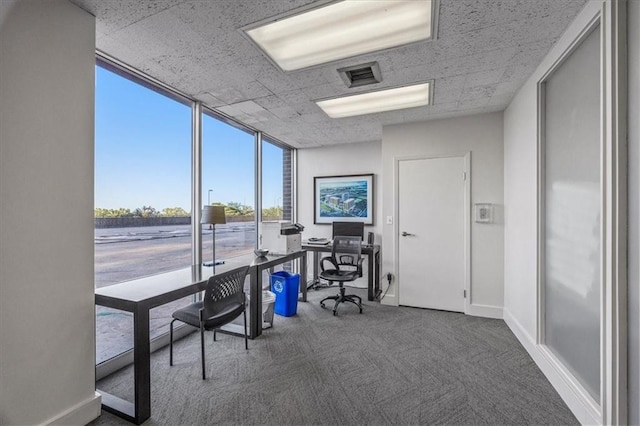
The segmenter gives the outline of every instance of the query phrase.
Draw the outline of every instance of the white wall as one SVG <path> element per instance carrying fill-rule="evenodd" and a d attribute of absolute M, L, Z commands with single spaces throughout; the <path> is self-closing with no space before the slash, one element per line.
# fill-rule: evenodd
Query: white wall
<path fill-rule="evenodd" d="M 319 148 L 303 149 L 298 151 L 298 174 L 297 178 L 298 186 L 298 221 L 305 226 L 302 238 L 317 237 L 331 238 L 331 225 L 314 225 L 314 177 L 323 176 L 361 174 L 374 174 L 374 226 L 365 225 L 365 239 L 367 232 L 375 232 L 375 242 L 379 244 L 381 240 L 382 218 L 381 213 L 382 209 L 381 196 L 382 192 L 381 171 L 381 142 L 376 142 L 338 145 Z M 366 287 L 366 262 L 364 266 L 365 276 L 356 282 L 356 286 Z M 383 250 L 381 256 L 385 255 Z"/>
<path fill-rule="evenodd" d="M 502 113 L 492 113 L 459 118 L 395 125 L 384 126 L 382 147 L 383 169 L 383 217 L 393 216 L 395 203 L 394 194 L 394 161 L 396 157 L 421 155 L 434 157 L 441 156 L 463 155 L 471 151 L 471 206 L 475 203 L 493 203 L 495 219 L 493 224 L 471 224 L 471 295 L 472 309 L 469 313 L 479 315 L 501 317 L 501 308 L 503 304 L 503 160 L 503 120 Z M 394 240 L 393 225 L 383 225 L 383 273 L 395 271 L 396 262 L 394 250 Z M 390 304 L 398 304 L 395 282 L 384 301 Z"/>
<path fill-rule="evenodd" d="M 505 315 L 509 312 L 514 313 L 514 319 L 529 336 L 535 337 L 536 330 L 537 268 L 537 224 L 537 188 L 536 173 L 537 168 L 536 109 L 537 90 L 535 85 L 526 84 L 519 92 L 504 113 L 504 188 L 505 210 L 505 252 L 504 263 L 505 295 L 504 299 Z"/>
<path fill-rule="evenodd" d="M 629 392 L 629 424 L 640 425 L 640 277 L 639 271 L 640 259 L 640 111 L 640 0 L 628 1 L 628 62 L 629 92 L 628 105 L 629 145 L 628 149 L 629 159 L 629 184 L 628 188 L 629 198 L 629 235 L 628 258 L 629 272 L 628 276 L 629 298 L 628 312 L 629 324 L 628 332 L 629 338 L 628 386 Z"/>
<path fill-rule="evenodd" d="M 95 393 L 95 329 L 93 269 L 93 155 L 95 26 L 93 17 L 64 0 L 21 0 L 17 2 L 0 1 L 0 257 L 0 424 L 37 424 L 55 422 L 70 424 L 86 424 L 99 414 L 100 400 Z"/>

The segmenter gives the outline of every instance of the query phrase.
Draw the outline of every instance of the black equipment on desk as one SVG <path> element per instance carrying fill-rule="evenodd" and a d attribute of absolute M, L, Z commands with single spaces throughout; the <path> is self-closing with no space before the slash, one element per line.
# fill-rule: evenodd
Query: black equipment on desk
<path fill-rule="evenodd" d="M 294 224 L 286 226 L 283 226 L 280 231 L 281 236 L 282 235 L 288 235 L 299 234 L 304 230 L 304 226 L 298 223 L 294 223 Z"/>
<path fill-rule="evenodd" d="M 362 241 L 364 238 L 364 222 L 354 222 L 334 221 L 332 224 L 332 238 L 335 238 L 337 236 L 352 236 L 359 237 Z"/>

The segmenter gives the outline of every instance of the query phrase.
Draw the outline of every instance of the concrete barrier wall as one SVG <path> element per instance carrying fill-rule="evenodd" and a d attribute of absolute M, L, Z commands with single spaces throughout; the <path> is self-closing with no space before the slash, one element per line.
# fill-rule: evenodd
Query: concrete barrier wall
<path fill-rule="evenodd" d="M 95 218 L 94 220 L 95 228 L 110 228 L 133 227 L 156 226 L 179 225 L 189 225 L 191 222 L 191 217 L 151 217 L 147 218 L 141 217 L 124 217 L 120 218 Z"/>
<path fill-rule="evenodd" d="M 104 228 L 116 228 L 133 227 L 156 226 L 187 225 L 191 224 L 191 217 L 125 217 L 121 218 L 95 218 L 94 221 L 95 228 L 99 229 Z M 226 218 L 227 223 L 242 222 L 251 222 L 255 219 L 252 217 L 239 217 L 229 216 Z M 279 220 L 277 218 L 262 217 L 264 221 L 275 220 Z"/>

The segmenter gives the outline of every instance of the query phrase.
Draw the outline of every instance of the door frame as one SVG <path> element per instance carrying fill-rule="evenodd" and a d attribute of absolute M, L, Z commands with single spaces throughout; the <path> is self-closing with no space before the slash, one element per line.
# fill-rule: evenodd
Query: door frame
<path fill-rule="evenodd" d="M 405 161 L 418 160 L 440 159 L 458 157 L 463 157 L 464 189 L 464 245 L 463 249 L 464 253 L 464 289 L 465 293 L 464 302 L 464 313 L 468 314 L 471 308 L 472 295 L 471 290 L 471 237 L 470 233 L 471 223 L 471 151 L 455 155 L 422 155 L 394 156 L 393 161 L 393 168 L 394 184 L 393 191 L 394 209 L 393 216 L 395 219 L 393 223 L 393 232 L 394 274 L 398 279 L 396 282 L 396 305 L 399 305 L 399 295 L 401 291 L 401 284 L 399 278 L 399 193 L 400 187 L 399 170 L 401 162 Z"/>

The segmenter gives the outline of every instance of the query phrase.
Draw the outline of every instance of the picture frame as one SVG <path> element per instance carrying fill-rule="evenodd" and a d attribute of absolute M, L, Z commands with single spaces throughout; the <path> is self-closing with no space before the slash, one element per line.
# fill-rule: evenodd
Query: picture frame
<path fill-rule="evenodd" d="M 334 221 L 363 222 L 367 225 L 374 225 L 374 174 L 359 174 L 357 175 L 343 175 L 314 177 L 314 224 L 330 224 Z"/>

